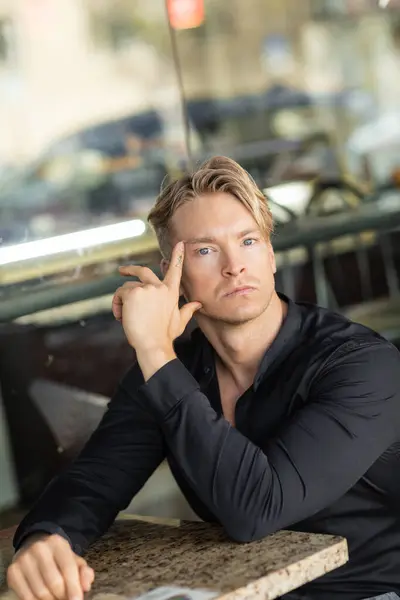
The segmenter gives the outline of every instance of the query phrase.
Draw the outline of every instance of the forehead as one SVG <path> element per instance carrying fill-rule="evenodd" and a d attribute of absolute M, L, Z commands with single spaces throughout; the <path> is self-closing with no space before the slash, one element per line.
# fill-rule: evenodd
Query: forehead
<path fill-rule="evenodd" d="M 171 220 L 170 224 L 171 234 L 180 240 L 183 240 L 201 236 L 208 236 L 217 238 L 225 235 L 234 234 L 240 231 L 250 228 L 257 229 L 257 224 L 249 210 L 238 200 L 230 194 L 221 192 L 211 194 L 203 195 L 180 206 L 176 211 Z"/>

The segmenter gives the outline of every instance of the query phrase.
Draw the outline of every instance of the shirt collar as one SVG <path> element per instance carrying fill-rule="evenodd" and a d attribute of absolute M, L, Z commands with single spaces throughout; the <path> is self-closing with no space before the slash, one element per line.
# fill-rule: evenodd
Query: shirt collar
<path fill-rule="evenodd" d="M 254 382 L 254 388 L 257 388 L 266 374 L 266 372 L 271 370 L 272 366 L 276 367 L 285 359 L 298 343 L 298 336 L 301 326 L 301 311 L 300 306 L 282 293 L 278 293 L 279 298 L 286 302 L 288 307 L 286 316 L 278 333 L 271 345 L 266 351 L 260 363 Z"/>
<path fill-rule="evenodd" d="M 272 366 L 275 367 L 283 361 L 298 343 L 298 337 L 301 327 L 301 307 L 282 293 L 278 293 L 278 296 L 287 303 L 288 309 L 280 330 L 271 345 L 266 351 L 260 363 L 254 382 L 254 389 L 256 390 L 265 376 L 267 371 L 271 371 Z M 199 349 L 201 385 L 207 385 L 211 380 L 215 374 L 215 369 L 214 350 L 207 338 L 199 328 L 196 328 L 191 335 L 193 341 Z"/>

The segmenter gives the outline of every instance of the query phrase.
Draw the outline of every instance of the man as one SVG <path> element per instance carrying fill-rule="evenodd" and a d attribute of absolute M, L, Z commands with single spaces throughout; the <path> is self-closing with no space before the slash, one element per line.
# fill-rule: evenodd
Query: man
<path fill-rule="evenodd" d="M 350 563 L 293 594 L 290 598 L 359 600 L 386 594 L 394 598 L 400 589 L 400 353 L 380 335 L 316 306 L 295 303 L 274 290 L 275 259 L 270 240 L 272 218 L 264 197 L 250 177 L 235 161 L 215 156 L 194 173 L 164 188 L 149 216 L 163 253 L 163 282 L 147 267 L 121 267 L 122 274 L 138 276 L 139 282 L 128 282 L 114 294 L 113 310 L 137 356 L 137 363 L 123 379 L 100 425 L 81 454 L 68 471 L 56 478 L 21 524 L 15 536 L 16 557 L 8 573 L 9 584 L 23 600 L 65 598 L 80 600 L 93 581 L 94 573 L 80 556 L 90 543 L 106 531 L 120 510 L 126 506 L 166 456 L 179 485 L 199 517 L 220 523 L 230 537 L 239 542 L 250 542 L 283 528 L 342 535 L 349 541 Z M 195 312 L 198 326 L 189 341 L 174 344 Z M 180 310 L 178 301 L 181 294 L 187 300 Z"/>

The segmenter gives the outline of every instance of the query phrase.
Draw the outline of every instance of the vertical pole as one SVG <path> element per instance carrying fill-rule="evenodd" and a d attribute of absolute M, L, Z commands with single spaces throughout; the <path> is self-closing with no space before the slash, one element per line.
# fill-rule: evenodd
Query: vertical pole
<path fill-rule="evenodd" d="M 182 71 L 179 55 L 176 34 L 169 17 L 168 4 L 168 0 L 165 0 L 166 13 L 170 37 L 171 43 L 172 55 L 177 79 L 182 115 L 184 130 L 184 137 L 185 149 L 187 157 L 187 168 L 192 170 L 193 164 L 193 160 L 191 148 L 190 131 L 190 124 L 188 111 L 185 96 Z"/>

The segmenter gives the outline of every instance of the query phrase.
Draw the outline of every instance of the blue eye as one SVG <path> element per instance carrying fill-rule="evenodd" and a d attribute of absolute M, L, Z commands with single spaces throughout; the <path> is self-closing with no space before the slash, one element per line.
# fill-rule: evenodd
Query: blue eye
<path fill-rule="evenodd" d="M 255 239 L 253 238 L 248 238 L 244 240 L 243 244 L 247 246 L 249 246 L 253 245 L 253 242 L 255 242 Z"/>
<path fill-rule="evenodd" d="M 208 254 L 210 250 L 209 248 L 202 248 L 197 251 L 200 255 L 204 256 Z"/>

